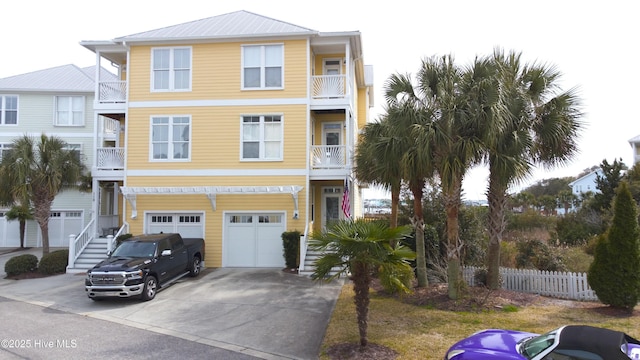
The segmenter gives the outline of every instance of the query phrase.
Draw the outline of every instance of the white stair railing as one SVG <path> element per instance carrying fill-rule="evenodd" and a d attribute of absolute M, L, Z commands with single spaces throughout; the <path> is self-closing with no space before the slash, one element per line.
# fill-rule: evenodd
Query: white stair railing
<path fill-rule="evenodd" d="M 69 236 L 69 254 L 67 270 L 74 268 L 76 260 L 89 243 L 93 238 L 95 233 L 94 228 L 95 218 L 92 218 L 90 222 L 84 228 L 78 236 L 73 235 L 73 234 Z"/>
<path fill-rule="evenodd" d="M 107 239 L 108 239 L 107 244 L 107 251 L 110 252 L 115 249 L 115 241 L 120 235 L 125 234 L 129 232 L 129 225 L 126 221 L 124 223 L 116 233 L 114 236 L 108 236 Z"/>

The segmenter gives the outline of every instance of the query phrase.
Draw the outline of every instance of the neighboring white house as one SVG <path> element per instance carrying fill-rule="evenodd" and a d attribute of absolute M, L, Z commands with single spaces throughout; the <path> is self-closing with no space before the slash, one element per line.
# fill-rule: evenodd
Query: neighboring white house
<path fill-rule="evenodd" d="M 95 91 L 95 67 L 80 68 L 74 65 L 65 65 L 52 68 L 0 79 L 0 160 L 3 152 L 9 149 L 13 140 L 23 135 L 38 136 L 44 133 L 49 136 L 56 136 L 68 143 L 69 147 L 79 151 L 88 171 L 91 170 L 94 159 L 94 118 L 93 103 Z M 79 234 L 92 217 L 92 194 L 69 190 L 59 194 L 53 203 L 49 225 L 50 247 L 68 247 L 70 234 Z M 17 221 L 8 221 L 4 216 L 7 208 L 0 208 L 0 247 L 19 247 L 19 226 Z M 42 239 L 38 225 L 33 221 L 28 221 L 26 232 L 26 247 L 42 246 Z M 110 75 L 105 70 L 105 77 Z"/>
<path fill-rule="evenodd" d="M 628 141 L 632 148 L 633 154 L 633 164 L 640 162 L 640 135 L 638 135 Z"/>
<path fill-rule="evenodd" d="M 596 179 L 598 175 L 602 175 L 601 169 L 596 169 L 598 170 L 593 171 L 588 174 L 581 177 L 568 184 L 572 189 L 572 194 L 579 196 L 588 192 L 598 193 L 602 192 L 597 188 Z"/>

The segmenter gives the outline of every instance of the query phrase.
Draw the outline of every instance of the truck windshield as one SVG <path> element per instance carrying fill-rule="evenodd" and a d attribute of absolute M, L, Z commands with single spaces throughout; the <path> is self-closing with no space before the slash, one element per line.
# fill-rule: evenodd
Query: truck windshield
<path fill-rule="evenodd" d="M 136 258 L 141 257 L 152 257 L 155 255 L 156 243 L 154 242 L 125 241 L 118 246 L 114 251 L 111 256 L 114 257 L 132 257 Z"/>

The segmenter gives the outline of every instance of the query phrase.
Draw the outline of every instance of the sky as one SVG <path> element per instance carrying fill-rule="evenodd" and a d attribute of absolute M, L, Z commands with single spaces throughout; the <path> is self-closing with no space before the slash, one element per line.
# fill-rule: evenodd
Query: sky
<path fill-rule="evenodd" d="M 640 116 L 634 110 L 639 97 L 640 23 L 637 19 L 640 7 L 632 0 L 587 1 L 565 0 L 518 1 L 514 0 L 446 0 L 442 1 L 408 0 L 382 1 L 340 0 L 307 1 L 261 0 L 208 1 L 200 0 L 112 0 L 105 2 L 78 0 L 23 0 L 4 3 L 2 7 L 0 73 L 1 78 L 68 64 L 84 67 L 95 65 L 95 54 L 78 44 L 83 40 L 105 40 L 236 11 L 244 10 L 319 31 L 361 31 L 365 64 L 374 66 L 375 105 L 371 113 L 371 120 L 383 113 L 384 100 L 382 92 L 385 81 L 394 73 L 417 74 L 422 58 L 452 54 L 460 65 L 468 64 L 477 56 L 490 55 L 495 47 L 521 52 L 523 60 L 555 66 L 563 75 L 560 85 L 564 91 L 576 87 L 582 102 L 582 130 L 579 140 L 579 153 L 566 165 L 553 169 L 538 169 L 517 188 L 522 188 L 543 179 L 578 175 L 583 170 L 607 160 L 621 159 L 627 165 L 632 165 L 633 155 L 628 140 L 640 134 Z M 464 197 L 472 200 L 485 199 L 488 173 L 486 167 L 480 166 L 469 172 L 464 183 Z M 383 196 L 383 192 L 370 190 L 364 194 L 369 197 Z"/>

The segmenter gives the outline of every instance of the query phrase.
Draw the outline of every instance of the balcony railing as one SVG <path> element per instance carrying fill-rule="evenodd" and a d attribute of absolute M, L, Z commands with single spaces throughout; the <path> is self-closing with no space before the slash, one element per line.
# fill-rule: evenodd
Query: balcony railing
<path fill-rule="evenodd" d="M 97 163 L 96 168 L 102 170 L 124 170 L 124 148 L 116 147 L 108 147 L 104 148 L 97 148 Z"/>
<path fill-rule="evenodd" d="M 320 99 L 343 98 L 349 95 L 346 76 L 344 75 L 324 75 L 322 76 L 312 76 L 312 97 L 315 99 Z"/>
<path fill-rule="evenodd" d="M 125 81 L 100 81 L 99 84 L 99 92 L 98 96 L 99 103 L 122 103 L 126 102 L 127 85 Z"/>
<path fill-rule="evenodd" d="M 116 120 L 104 117 L 103 120 L 103 134 L 106 136 L 110 136 L 112 137 L 117 135 L 120 131 L 120 122 Z"/>
<path fill-rule="evenodd" d="M 311 167 L 314 169 L 328 169 L 343 168 L 347 166 L 346 146 L 342 145 L 325 145 L 321 146 L 312 146 L 311 153 Z"/>

